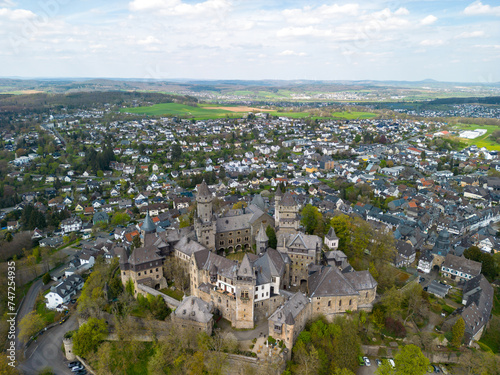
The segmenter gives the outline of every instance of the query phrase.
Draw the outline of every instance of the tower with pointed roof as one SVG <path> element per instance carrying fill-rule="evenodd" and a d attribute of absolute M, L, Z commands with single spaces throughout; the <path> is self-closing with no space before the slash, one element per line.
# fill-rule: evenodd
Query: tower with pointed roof
<path fill-rule="evenodd" d="M 255 295 L 256 275 L 253 267 L 247 254 L 246 253 L 237 271 L 235 283 L 236 291 L 236 306 L 235 310 L 236 316 L 236 328 L 247 328 L 254 329 L 254 303 Z"/>
<path fill-rule="evenodd" d="M 256 245 L 256 254 L 260 254 L 266 251 L 268 247 L 268 243 L 269 239 L 264 228 L 262 222 L 258 233 L 255 239 Z"/>
<path fill-rule="evenodd" d="M 196 218 L 194 224 L 196 234 L 199 243 L 211 250 L 215 250 L 216 220 L 214 220 L 213 209 L 213 196 L 204 180 L 198 187 L 196 196 L 197 208 Z"/>
<path fill-rule="evenodd" d="M 148 211 L 141 227 L 141 240 L 143 247 L 145 243 L 145 239 L 147 235 L 152 234 L 156 232 L 156 227 L 152 219 L 149 214 L 149 211 Z"/>

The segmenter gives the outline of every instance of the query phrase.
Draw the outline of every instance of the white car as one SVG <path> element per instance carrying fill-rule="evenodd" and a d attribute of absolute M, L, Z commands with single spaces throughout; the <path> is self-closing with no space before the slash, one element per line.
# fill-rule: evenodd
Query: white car
<path fill-rule="evenodd" d="M 371 366 L 371 363 L 368 357 L 364 356 L 366 357 L 363 357 L 363 360 L 365 364 L 365 366 Z"/>
<path fill-rule="evenodd" d="M 393 359 L 389 359 L 389 361 L 388 359 L 389 363 L 392 367 L 393 368 L 397 367 L 395 365 L 395 363 Z"/>
<path fill-rule="evenodd" d="M 84 369 L 84 366 L 80 363 L 79 365 L 75 366 L 70 370 L 73 372 L 77 372 Z"/>

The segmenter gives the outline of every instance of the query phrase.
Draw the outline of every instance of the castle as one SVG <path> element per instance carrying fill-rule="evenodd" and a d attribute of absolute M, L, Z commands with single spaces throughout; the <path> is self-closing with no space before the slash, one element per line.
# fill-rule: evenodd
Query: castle
<path fill-rule="evenodd" d="M 156 233 L 151 218 L 147 215 L 141 228 L 143 247 L 135 249 L 130 256 L 120 262 L 124 285 L 130 278 L 136 283 L 144 283 L 154 288 L 160 287 L 164 280 L 161 267 L 155 267 L 163 262 L 164 256 L 175 256 L 188 268 L 190 280 L 190 294 L 211 306 L 212 312 L 229 320 L 234 328 L 252 329 L 257 321 L 268 320 L 270 336 L 283 340 L 289 349 L 308 320 L 321 315 L 330 320 L 348 311 L 371 310 L 376 294 L 377 284 L 368 271 L 355 271 L 350 267 L 325 264 L 323 253 L 323 239 L 315 235 L 308 235 L 299 231 L 299 206 L 290 192 L 283 194 L 278 188 L 275 198 L 275 218 L 269 215 L 262 197 L 256 195 L 248 207 L 237 214 L 217 217 L 213 210 L 213 196 L 204 181 L 199 185 L 196 197 L 197 209 L 194 225 L 195 240 L 190 239 L 188 235 L 181 236 Z M 217 254 L 219 249 L 242 250 L 251 250 L 255 244 L 255 251 L 246 251 L 241 263 Z M 269 224 L 277 229 L 277 249 L 269 248 L 266 229 Z"/>

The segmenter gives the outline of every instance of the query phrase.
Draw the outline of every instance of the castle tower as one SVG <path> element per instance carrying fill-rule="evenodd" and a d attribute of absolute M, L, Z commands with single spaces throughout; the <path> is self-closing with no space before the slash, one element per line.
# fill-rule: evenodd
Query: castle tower
<path fill-rule="evenodd" d="M 148 211 L 141 227 L 141 239 L 142 245 L 143 247 L 145 243 L 145 239 L 148 234 L 151 234 L 156 232 L 156 226 L 150 216 Z"/>
<path fill-rule="evenodd" d="M 258 254 L 262 253 L 266 251 L 268 247 L 268 243 L 269 239 L 265 231 L 262 222 L 258 233 L 255 240 L 256 244 L 256 253 Z"/>
<path fill-rule="evenodd" d="M 296 233 L 298 230 L 300 221 L 299 218 L 299 206 L 290 192 L 286 192 L 282 197 L 277 205 L 276 214 L 275 212 L 276 222 L 276 226 L 279 233 Z"/>
<path fill-rule="evenodd" d="M 237 272 L 235 284 L 236 290 L 236 317 L 235 321 L 236 323 L 235 328 L 254 329 L 254 303 L 256 279 L 255 272 L 246 253 Z"/>
<path fill-rule="evenodd" d="M 283 194 L 281 190 L 279 183 L 275 194 L 275 227 L 278 228 L 279 224 L 279 207 Z"/>
<path fill-rule="evenodd" d="M 194 224 L 198 242 L 211 250 L 215 250 L 216 222 L 213 217 L 213 196 L 209 190 L 205 180 L 198 186 L 196 197 L 197 205 L 197 215 Z"/>
<path fill-rule="evenodd" d="M 74 361 L 76 358 L 75 354 L 73 352 L 73 342 L 72 338 L 63 338 L 63 342 L 64 346 L 66 359 L 69 361 Z"/>

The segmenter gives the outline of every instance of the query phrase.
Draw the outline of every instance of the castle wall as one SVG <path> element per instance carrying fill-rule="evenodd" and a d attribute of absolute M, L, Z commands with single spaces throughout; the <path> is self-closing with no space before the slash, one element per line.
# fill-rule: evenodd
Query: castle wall
<path fill-rule="evenodd" d="M 345 313 L 347 311 L 358 311 L 358 295 L 339 296 L 335 296 L 317 297 L 312 298 L 311 304 L 312 312 L 312 319 L 322 315 L 326 317 L 328 321 L 332 321 L 336 315 Z"/>

